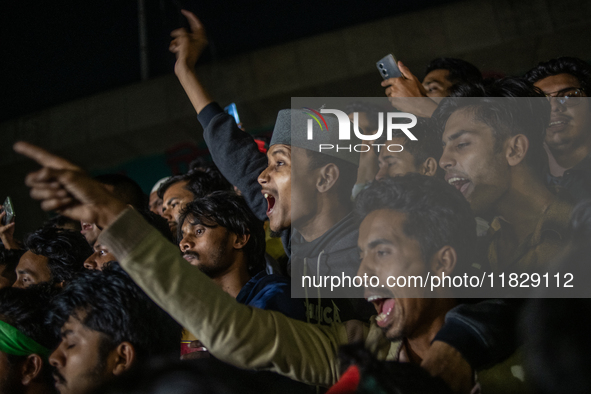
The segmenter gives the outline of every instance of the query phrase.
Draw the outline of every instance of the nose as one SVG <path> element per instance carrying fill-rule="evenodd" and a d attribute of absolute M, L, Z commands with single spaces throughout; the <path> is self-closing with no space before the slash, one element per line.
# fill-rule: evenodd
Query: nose
<path fill-rule="evenodd" d="M 439 161 L 439 165 L 443 170 L 447 170 L 447 169 L 452 167 L 455 166 L 455 161 L 452 154 L 446 149 L 445 150 L 445 147 L 442 155 Z"/>
<path fill-rule="evenodd" d="M 267 167 L 259 176 L 257 180 L 260 185 L 263 186 L 267 184 L 269 180 L 269 177 L 270 167 Z"/>
<path fill-rule="evenodd" d="M 20 281 L 17 277 L 17 280 L 13 283 L 12 287 L 17 288 L 25 288 L 24 284 L 23 283 L 21 279 Z"/>
<path fill-rule="evenodd" d="M 551 108 L 551 112 L 562 112 L 565 110 L 565 106 L 559 102 L 557 98 L 555 97 L 549 97 Z"/>
<path fill-rule="evenodd" d="M 188 236 L 184 236 L 181 240 L 179 244 L 180 251 L 184 253 L 190 250 L 194 246 L 193 242 L 190 241 L 190 237 Z"/>
<path fill-rule="evenodd" d="M 387 166 L 383 165 L 385 166 L 379 166 L 379 170 L 375 177 L 375 180 L 380 180 L 387 177 Z"/>
<path fill-rule="evenodd" d="M 62 341 L 54 352 L 49 356 L 48 360 L 50 364 L 51 365 L 56 368 L 63 367 L 65 363 L 64 364 L 65 359 L 61 350 L 63 341 Z"/>
<path fill-rule="evenodd" d="M 91 270 L 93 270 L 97 269 L 97 264 L 95 260 L 97 253 L 98 252 L 94 252 L 90 257 L 85 260 L 83 264 L 84 268 Z"/>

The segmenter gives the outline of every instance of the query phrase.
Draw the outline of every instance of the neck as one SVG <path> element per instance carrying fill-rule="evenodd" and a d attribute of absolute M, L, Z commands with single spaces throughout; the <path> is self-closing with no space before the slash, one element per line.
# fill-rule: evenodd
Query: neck
<path fill-rule="evenodd" d="M 431 346 L 431 344 L 437 333 L 442 327 L 444 323 L 446 313 L 458 304 L 454 298 L 440 298 L 434 300 L 429 309 L 433 314 L 428 318 L 424 324 L 419 326 L 412 335 L 406 337 L 404 341 L 409 361 L 416 364 L 420 364 L 425 357 Z"/>
<path fill-rule="evenodd" d="M 528 172 L 520 176 L 512 178 L 512 184 L 509 190 L 499 201 L 496 205 L 495 214 L 501 217 L 511 225 L 517 239 L 517 244 L 519 244 L 530 234 L 534 231 L 535 227 L 539 220 L 540 216 L 551 203 L 555 201 L 555 198 L 540 180 Z"/>
<path fill-rule="evenodd" d="M 236 260 L 229 269 L 213 278 L 212 279 L 222 290 L 230 295 L 234 298 L 236 298 L 242 288 L 252 277 L 248 272 L 247 264 L 244 258 Z"/>
<path fill-rule="evenodd" d="M 318 201 L 317 208 L 314 215 L 306 221 L 300 225 L 295 226 L 298 231 L 307 242 L 310 242 L 322 236 L 336 224 L 351 212 L 352 207 L 348 204 L 343 204 L 339 202 L 334 203 L 339 198 L 336 196 L 324 196 L 322 194 Z"/>

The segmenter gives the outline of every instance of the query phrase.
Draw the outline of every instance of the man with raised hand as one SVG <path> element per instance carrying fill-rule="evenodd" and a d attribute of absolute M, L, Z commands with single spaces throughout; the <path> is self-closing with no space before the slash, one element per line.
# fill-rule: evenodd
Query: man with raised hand
<path fill-rule="evenodd" d="M 224 176 L 241 191 L 250 208 L 260 220 L 269 220 L 271 230 L 281 235 L 285 250 L 290 259 L 287 269 L 292 275 L 292 295 L 297 291 L 300 298 L 304 298 L 309 321 L 325 324 L 353 319 L 367 319 L 373 312 L 359 293 L 357 298 L 350 298 L 352 290 L 340 288 L 337 296 L 324 289 L 304 287 L 301 278 L 305 275 L 315 277 L 335 273 L 353 276 L 360 265 L 356 245 L 358 226 L 352 214 L 351 192 L 356 179 L 359 154 L 343 151 L 318 152 L 319 141 L 333 143 L 337 136 L 338 122 L 335 116 L 324 116 L 329 126 L 323 132 L 314 124 L 315 141 L 308 141 L 306 132 L 308 116 L 297 110 L 280 110 L 266 156 L 260 152 L 252 136 L 239 129 L 232 116 L 226 114 L 204 89 L 194 71 L 194 65 L 208 42 L 202 24 L 192 13 L 184 11 L 192 30 L 179 29 L 172 32 L 173 39 L 169 49 L 176 54 L 175 72 L 192 103 L 204 128 L 204 137 L 214 161 Z"/>
<path fill-rule="evenodd" d="M 412 113 L 422 117 L 431 117 L 441 99 L 450 95 L 454 86 L 464 83 L 474 83 L 482 81 L 482 75 L 478 68 L 465 60 L 452 58 L 441 57 L 433 60 L 427 65 L 424 78 L 422 82 L 399 60 L 398 66 L 402 75 L 396 78 L 389 78 L 380 84 L 386 88 L 385 93 L 394 107 L 400 110 Z"/>

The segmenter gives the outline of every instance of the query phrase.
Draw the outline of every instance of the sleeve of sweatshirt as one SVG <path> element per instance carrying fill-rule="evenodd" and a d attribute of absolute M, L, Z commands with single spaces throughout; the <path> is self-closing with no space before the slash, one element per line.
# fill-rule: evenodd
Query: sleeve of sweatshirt
<path fill-rule="evenodd" d="M 266 212 L 267 208 L 267 203 L 261 192 L 261 187 L 258 181 L 258 177 L 267 166 L 267 156 L 260 152 L 252 136 L 238 128 L 233 117 L 225 112 L 217 103 L 211 102 L 199 113 L 198 118 L 204 129 L 204 138 L 214 162 L 226 179 L 233 185 L 238 187 L 251 209 L 260 220 L 267 220 Z"/>
<path fill-rule="evenodd" d="M 515 352 L 517 345 L 516 323 L 522 300 L 518 299 L 491 299 L 472 304 L 463 304 L 456 307 L 447 313 L 444 326 L 436 335 L 434 340 L 445 342 L 459 351 L 468 362 L 474 370 L 479 370 L 502 361 Z"/>
<path fill-rule="evenodd" d="M 221 289 L 202 272 L 189 264 L 182 258 L 177 247 L 168 241 L 154 228 L 149 225 L 135 210 L 128 208 L 108 227 L 103 230 L 100 236 L 100 243 L 107 245 L 124 269 L 148 296 L 199 339 L 215 357 L 239 367 L 248 369 L 271 370 L 307 384 L 330 386 L 338 380 L 337 350 L 339 346 L 348 342 L 348 335 L 344 324 L 334 324 L 329 327 L 309 324 L 289 318 L 278 312 L 262 310 L 240 304 Z"/>

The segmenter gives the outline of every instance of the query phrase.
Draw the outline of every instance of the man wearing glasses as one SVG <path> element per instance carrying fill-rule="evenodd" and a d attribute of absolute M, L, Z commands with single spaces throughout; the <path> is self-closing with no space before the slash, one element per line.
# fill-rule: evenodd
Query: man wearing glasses
<path fill-rule="evenodd" d="M 591 88 L 591 65 L 577 58 L 561 57 L 540 64 L 525 75 L 526 79 L 540 89 L 550 98 L 551 106 L 551 117 L 549 125 L 546 131 L 545 144 L 549 159 L 549 173 L 547 179 L 550 184 L 566 189 L 575 201 L 591 197 L 591 121 L 590 102 L 587 98 Z"/>

